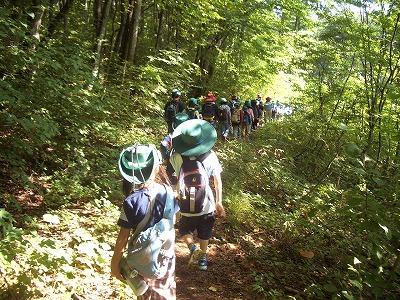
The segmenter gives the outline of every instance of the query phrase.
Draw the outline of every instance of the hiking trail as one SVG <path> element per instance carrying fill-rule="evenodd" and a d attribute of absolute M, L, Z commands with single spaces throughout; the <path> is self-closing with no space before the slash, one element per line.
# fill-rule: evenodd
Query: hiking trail
<path fill-rule="evenodd" d="M 207 271 L 201 271 L 195 266 L 188 266 L 189 255 L 189 251 L 185 243 L 178 238 L 176 245 L 176 252 L 177 260 L 176 269 L 177 299 L 184 300 L 203 299 L 257 299 L 255 294 L 252 290 L 252 285 L 254 281 L 251 275 L 255 265 L 249 261 L 245 251 L 241 245 L 234 241 L 234 235 L 226 229 L 225 219 L 217 219 L 214 231 L 213 238 L 211 238 L 208 250 L 209 264 Z"/>

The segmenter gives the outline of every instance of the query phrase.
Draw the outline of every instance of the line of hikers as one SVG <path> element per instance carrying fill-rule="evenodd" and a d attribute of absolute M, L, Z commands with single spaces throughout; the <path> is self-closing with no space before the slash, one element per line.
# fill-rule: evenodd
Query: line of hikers
<path fill-rule="evenodd" d="M 227 140 L 231 136 L 235 139 L 243 138 L 248 139 L 250 133 L 258 127 L 271 120 L 276 117 L 277 108 L 270 97 L 265 97 L 265 103 L 263 103 L 262 98 L 259 94 L 256 99 L 251 100 L 247 100 L 242 103 L 237 95 L 232 95 L 229 101 L 225 98 L 221 98 L 218 106 L 216 96 L 210 91 L 206 96 L 201 104 L 198 98 L 190 98 L 186 106 L 181 100 L 181 92 L 175 88 L 171 94 L 171 100 L 167 102 L 164 108 L 164 117 L 167 123 L 169 133 L 172 133 L 175 126 L 176 115 L 186 113 L 189 119 L 202 119 L 207 121 L 219 131 L 223 140 Z"/>
<path fill-rule="evenodd" d="M 135 144 L 123 150 L 119 156 L 118 167 L 123 179 L 123 190 L 125 197 L 118 223 L 120 227 L 111 263 L 111 275 L 128 284 L 140 299 L 176 299 L 175 262 L 175 236 L 174 223 L 178 222 L 179 235 L 187 245 L 190 253 L 189 263 L 204 271 L 208 268 L 207 246 L 211 237 L 216 217 L 225 217 L 225 211 L 222 202 L 222 182 L 221 177 L 222 167 L 216 154 L 212 149 L 217 139 L 217 132 L 210 122 L 197 118 L 191 119 L 182 111 L 175 114 L 170 133 L 161 141 L 161 152 L 153 144 Z M 183 104 L 176 104 L 181 109 Z"/>

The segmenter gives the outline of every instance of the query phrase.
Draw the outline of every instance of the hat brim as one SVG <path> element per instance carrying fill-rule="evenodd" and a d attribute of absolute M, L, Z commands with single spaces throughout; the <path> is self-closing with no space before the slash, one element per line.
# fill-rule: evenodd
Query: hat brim
<path fill-rule="evenodd" d="M 154 149 L 152 150 L 148 160 L 146 162 L 140 163 L 131 164 L 128 168 L 125 163 L 122 163 L 124 157 L 123 155 L 125 151 L 130 149 L 134 147 L 129 147 L 121 152 L 118 165 L 119 165 L 119 169 L 120 173 L 123 177 L 125 179 L 129 182 L 136 184 L 141 184 L 146 182 L 151 176 L 155 170 L 158 165 L 155 161 L 155 157 L 156 153 L 154 153 Z"/>
<path fill-rule="evenodd" d="M 203 120 L 197 119 L 193 119 L 185 122 L 179 125 L 174 131 L 172 137 L 172 143 L 174 150 L 182 155 L 187 156 L 198 156 L 203 154 L 207 152 L 212 149 L 216 142 L 217 138 L 217 133 L 214 127 L 208 122 Z M 201 136 L 202 142 L 199 144 L 190 144 L 186 142 L 183 136 L 182 130 L 185 129 L 192 128 L 200 125 L 202 128 L 202 138 Z"/>

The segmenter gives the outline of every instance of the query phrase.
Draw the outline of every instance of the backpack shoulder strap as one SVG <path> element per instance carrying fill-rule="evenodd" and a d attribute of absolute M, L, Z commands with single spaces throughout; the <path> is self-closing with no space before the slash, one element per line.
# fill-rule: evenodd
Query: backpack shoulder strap
<path fill-rule="evenodd" d="M 172 215 L 173 217 L 174 211 L 174 195 L 173 191 L 171 187 L 164 184 L 162 185 L 164 186 L 166 193 L 166 200 L 163 214 L 163 218 L 170 219 Z"/>
<path fill-rule="evenodd" d="M 208 151 L 205 153 L 199 156 L 198 156 L 196 160 L 202 163 L 203 163 L 204 160 L 211 154 L 211 150 L 209 151 Z"/>
<path fill-rule="evenodd" d="M 133 241 L 140 233 L 143 230 L 150 220 L 150 218 L 153 214 L 153 212 L 155 201 L 155 197 L 154 197 L 149 194 L 148 195 L 148 200 L 149 198 L 148 207 L 145 217 L 142 220 L 136 227 L 135 232 L 131 235 Z"/>

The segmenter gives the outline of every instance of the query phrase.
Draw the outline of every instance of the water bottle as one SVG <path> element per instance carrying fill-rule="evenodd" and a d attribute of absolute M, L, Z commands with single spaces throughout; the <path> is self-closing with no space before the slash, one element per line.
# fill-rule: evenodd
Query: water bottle
<path fill-rule="evenodd" d="M 136 296 L 140 296 L 144 294 L 148 289 L 149 286 L 148 286 L 146 282 L 140 274 L 134 269 L 129 267 L 127 263 L 125 258 L 123 257 L 121 260 L 120 264 L 120 268 L 121 274 L 124 278 L 126 280 L 126 284 L 132 289 Z"/>

